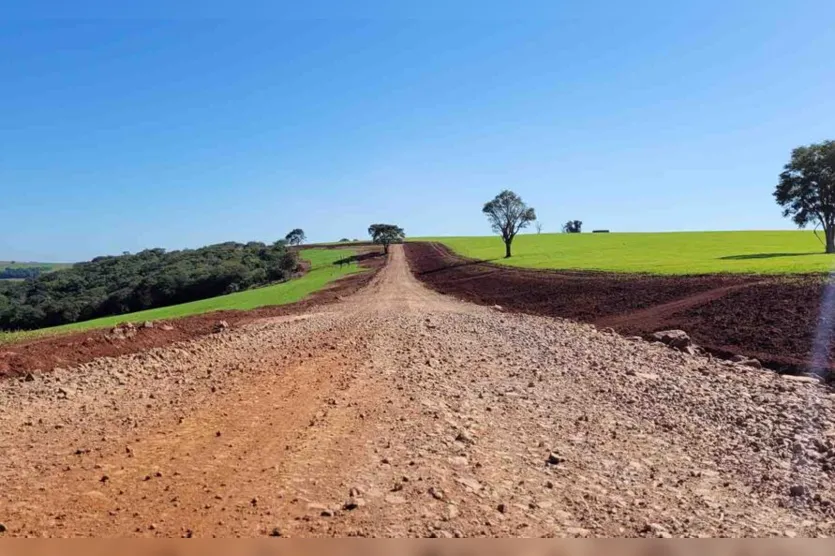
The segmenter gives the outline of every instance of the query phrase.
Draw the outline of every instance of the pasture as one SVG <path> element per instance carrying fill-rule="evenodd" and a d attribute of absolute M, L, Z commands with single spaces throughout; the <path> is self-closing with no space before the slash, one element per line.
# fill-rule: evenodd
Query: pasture
<path fill-rule="evenodd" d="M 728 232 L 699 232 L 572 234 L 521 234 L 513 241 L 513 258 L 504 259 L 504 246 L 499 236 L 413 238 L 412 241 L 434 241 L 442 243 L 461 256 L 509 266 L 544 269 L 585 270 L 672 275 L 731 273 L 754 274 L 791 274 L 824 273 L 835 269 L 835 256 L 823 253 L 824 247 L 811 231 L 732 231 Z"/>

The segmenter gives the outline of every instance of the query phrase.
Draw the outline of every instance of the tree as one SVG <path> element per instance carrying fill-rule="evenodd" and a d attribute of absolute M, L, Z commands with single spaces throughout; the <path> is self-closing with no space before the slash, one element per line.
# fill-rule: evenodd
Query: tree
<path fill-rule="evenodd" d="M 339 243 L 346 243 L 351 241 L 347 238 L 341 238 L 339 241 Z"/>
<path fill-rule="evenodd" d="M 494 232 L 500 234 L 506 248 L 505 258 L 511 258 L 511 247 L 513 240 L 520 230 L 527 227 L 531 222 L 536 220 L 535 210 L 527 206 L 517 194 L 508 190 L 504 190 L 493 199 L 484 205 L 483 212 L 487 217 Z"/>
<path fill-rule="evenodd" d="M 582 229 L 582 221 L 576 220 L 570 220 L 564 224 L 563 229 L 563 233 L 581 233 Z"/>
<path fill-rule="evenodd" d="M 373 224 L 368 228 L 368 232 L 375 244 L 382 244 L 384 248 L 384 253 L 388 254 L 389 245 L 392 243 L 399 243 L 403 241 L 405 237 L 405 233 L 403 229 L 398 226 L 390 224 Z"/>
<path fill-rule="evenodd" d="M 304 232 L 301 228 L 297 228 L 289 232 L 285 237 L 286 242 L 291 245 L 299 245 L 305 241 L 306 237 Z"/>
<path fill-rule="evenodd" d="M 835 253 L 835 140 L 795 148 L 792 152 L 791 161 L 784 166 L 784 170 L 780 175 L 780 180 L 773 194 L 777 203 L 783 208 L 783 217 L 791 217 L 799 228 L 804 228 L 810 223 L 815 223 L 815 228 L 820 225 L 824 231 L 826 253 Z"/>
<path fill-rule="evenodd" d="M 535 224 L 536 233 L 539 234 L 541 234 L 542 233 L 543 225 L 541 222 L 537 221 Z"/>

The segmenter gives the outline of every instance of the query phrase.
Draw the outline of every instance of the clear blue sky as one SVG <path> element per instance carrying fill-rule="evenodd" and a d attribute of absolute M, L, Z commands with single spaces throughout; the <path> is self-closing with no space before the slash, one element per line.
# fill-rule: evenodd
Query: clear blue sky
<path fill-rule="evenodd" d="M 400 2 L 175 3 L 145 2 L 135 8 L 102 7 L 119 3 L 13 3 L 0 11 L 0 259 L 71 261 L 151 247 L 181 248 L 228 240 L 274 240 L 299 226 L 316 242 L 365 236 L 367 225 L 379 221 L 399 223 L 411 236 L 489 234 L 480 206 L 503 188 L 512 188 L 535 207 L 548 232 L 570 218 L 618 231 L 791 228 L 770 195 L 793 146 L 835 137 L 835 5 L 832 1 L 566 2 L 420 2 L 420 8 L 395 8 Z"/>

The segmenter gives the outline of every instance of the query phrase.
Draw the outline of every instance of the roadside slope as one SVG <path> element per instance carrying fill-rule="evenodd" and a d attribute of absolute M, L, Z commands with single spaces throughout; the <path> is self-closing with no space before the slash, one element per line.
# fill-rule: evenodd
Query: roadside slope
<path fill-rule="evenodd" d="M 321 270 L 313 283 L 309 282 L 302 286 L 302 292 L 313 286 L 319 286 L 319 281 L 325 279 L 327 283 L 299 302 L 275 304 L 276 298 L 266 299 L 256 290 L 240 293 L 244 295 L 254 293 L 266 306 L 248 310 L 209 310 L 214 303 L 215 307 L 236 306 L 222 298 L 215 298 L 194 302 L 205 305 L 208 312 L 164 321 L 155 321 L 153 328 L 138 327 L 126 335 L 113 333 L 109 328 L 95 328 L 75 332 L 71 329 L 60 334 L 50 334 L 54 329 L 35 331 L 35 339 L 20 338 L 18 342 L 0 342 L 0 378 L 11 376 L 22 376 L 29 372 L 49 371 L 57 366 L 64 367 L 87 362 L 98 357 L 109 357 L 129 354 L 211 334 L 221 320 L 233 326 L 269 317 L 299 314 L 336 301 L 359 290 L 369 283 L 383 263 L 383 258 L 374 256 L 362 256 L 360 263 L 365 272 L 359 273 L 347 268 L 342 271 Z M 91 326 L 129 322 L 141 322 L 159 310 L 128 314 L 77 324 Z M 272 288 L 288 286 L 298 291 L 299 287 L 291 283 L 278 284 Z M 168 309 L 182 310 L 183 306 L 176 306 Z"/>
<path fill-rule="evenodd" d="M 111 327 L 126 322 L 138 322 L 179 318 L 226 310 L 249 310 L 269 306 L 277 306 L 295 302 L 339 279 L 361 271 L 357 264 L 357 253 L 351 249 L 303 249 L 301 263 L 305 269 L 304 273 L 286 281 L 243 291 L 211 297 L 194 301 L 139 311 L 108 316 L 56 326 L 31 330 L 12 332 L 0 332 L 0 344 L 26 340 L 39 337 Z M 337 264 L 341 260 L 349 264 Z"/>

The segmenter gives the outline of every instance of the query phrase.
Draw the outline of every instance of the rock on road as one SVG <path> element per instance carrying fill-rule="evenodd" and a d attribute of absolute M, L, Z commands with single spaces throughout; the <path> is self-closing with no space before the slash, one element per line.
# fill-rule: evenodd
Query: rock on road
<path fill-rule="evenodd" d="M 460 302 L 425 289 L 410 273 L 401 246 L 394 246 L 388 264 L 365 290 L 319 312 L 265 320 L 193 341 L 0 383 L 0 521 L 7 529 L 0 536 L 555 536 L 809 536 L 834 534 L 835 415 L 831 396 L 823 386 L 686 355 L 568 321 L 512 314 Z"/>

